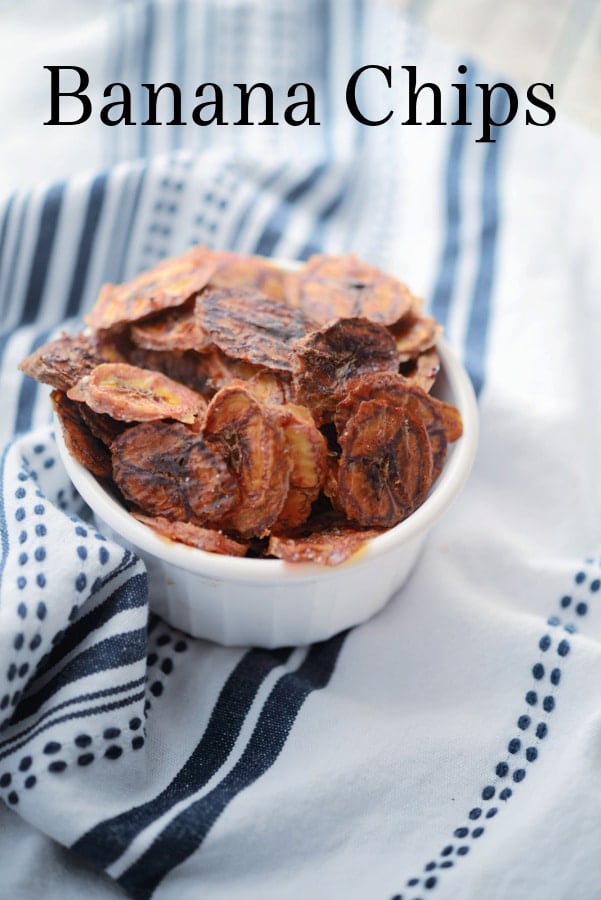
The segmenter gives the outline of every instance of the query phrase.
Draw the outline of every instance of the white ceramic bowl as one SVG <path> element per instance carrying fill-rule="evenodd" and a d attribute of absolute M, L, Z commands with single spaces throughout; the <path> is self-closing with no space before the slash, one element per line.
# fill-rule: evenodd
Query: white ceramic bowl
<path fill-rule="evenodd" d="M 423 504 L 404 521 L 370 541 L 346 563 L 332 567 L 306 563 L 293 564 L 271 559 L 239 558 L 217 555 L 165 540 L 129 514 L 66 449 L 60 426 L 55 427 L 60 454 L 71 480 L 94 513 L 101 532 L 134 550 L 147 563 L 151 606 L 161 617 L 188 634 L 228 645 L 271 647 L 301 645 L 327 638 L 348 627 L 363 622 L 382 608 L 408 577 L 426 537 L 464 485 L 473 464 L 477 443 L 478 425 L 477 408 L 473 390 L 464 368 L 442 340 L 438 346 L 442 367 L 433 393 L 457 406 L 463 418 L 464 435 L 450 447 L 444 469 Z"/>

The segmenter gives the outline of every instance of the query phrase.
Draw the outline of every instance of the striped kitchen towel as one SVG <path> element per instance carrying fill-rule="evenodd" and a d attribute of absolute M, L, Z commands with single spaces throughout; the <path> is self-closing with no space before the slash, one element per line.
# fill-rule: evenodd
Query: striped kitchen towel
<path fill-rule="evenodd" d="M 0 796 L 0 896 L 8 900 L 98 898 L 321 900 L 450 900 L 595 900 L 600 896 L 601 672 L 601 384 L 597 361 L 601 335 L 594 216 L 599 206 L 599 140 L 560 119 L 547 128 L 527 128 L 522 117 L 479 143 L 477 92 L 468 91 L 472 126 L 403 126 L 400 97 L 377 80 L 365 81 L 362 102 L 374 118 L 398 108 L 387 125 L 366 127 L 351 116 L 344 100 L 348 77 L 365 65 L 416 66 L 421 79 L 443 86 L 443 120 L 457 116 L 457 84 L 503 80 L 434 41 L 392 2 L 297 0 L 141 0 L 124 4 L 55 4 L 47 14 L 25 2 L 5 21 L 6 62 L 20 72 L 24 34 L 30 62 L 40 57 L 26 121 L 16 111 L 0 152 L 6 195 L 0 208 Z M 372 621 L 313 646 L 272 650 L 226 648 L 186 637 L 149 611 L 147 572 L 138 558 L 99 532 L 57 458 L 46 389 L 19 374 L 16 363 L 64 325 L 78 323 L 105 281 L 116 282 L 196 243 L 301 260 L 316 251 L 353 252 L 400 276 L 425 298 L 472 377 L 480 402 L 481 440 L 476 466 L 463 494 L 433 533 L 407 586 Z M 293 83 L 310 82 L 319 101 L 317 126 L 114 126 L 46 126 L 48 63 L 85 67 L 95 108 L 108 81 L 224 85 L 224 103 L 235 103 L 237 82 L 274 84 L 280 103 Z"/>

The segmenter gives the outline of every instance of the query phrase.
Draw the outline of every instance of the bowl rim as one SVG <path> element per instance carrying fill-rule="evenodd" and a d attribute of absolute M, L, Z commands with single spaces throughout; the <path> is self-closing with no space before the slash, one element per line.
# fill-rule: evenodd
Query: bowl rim
<path fill-rule="evenodd" d="M 452 445 L 442 472 L 424 502 L 406 519 L 375 537 L 368 539 L 364 545 L 346 561 L 336 566 L 328 566 L 309 562 L 292 563 L 277 559 L 249 558 L 215 554 L 165 538 L 134 518 L 96 479 L 67 449 L 58 419 L 54 413 L 54 430 L 60 456 L 68 475 L 81 496 L 101 522 L 115 532 L 117 542 L 120 536 L 130 543 L 135 551 L 149 554 L 177 568 L 218 581 L 245 582 L 270 584 L 282 581 L 313 581 L 336 577 L 338 573 L 359 565 L 365 565 L 420 537 L 436 522 L 460 492 L 471 471 L 478 443 L 478 409 L 473 387 L 465 369 L 444 339 L 437 342 L 442 371 L 448 382 L 452 401 L 461 413 L 464 428 L 462 436 Z"/>

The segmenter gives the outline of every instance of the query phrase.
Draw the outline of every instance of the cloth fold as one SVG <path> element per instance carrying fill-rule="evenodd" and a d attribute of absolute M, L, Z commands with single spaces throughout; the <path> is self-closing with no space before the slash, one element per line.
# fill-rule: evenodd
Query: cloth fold
<path fill-rule="evenodd" d="M 599 265 L 593 221 L 599 206 L 599 139 L 560 119 L 547 129 L 516 123 L 493 130 L 494 143 L 478 144 L 468 127 L 361 126 L 347 113 L 343 88 L 358 66 L 416 64 L 423 79 L 451 86 L 464 62 L 474 83 L 500 80 L 432 39 L 392 3 L 234 0 L 225 4 L 154 0 L 84 9 L 78 27 L 66 30 L 60 57 L 129 84 L 265 81 L 282 89 L 299 80 L 312 83 L 321 101 L 319 127 L 109 128 L 94 122 L 60 132 L 23 126 L 38 157 L 42 131 L 52 148 L 47 169 L 37 157 L 30 172 L 52 183 L 17 192 L 0 204 L 0 554 L 0 897 L 66 899 L 76 896 L 227 900 L 325 898 L 418 900 L 427 897 L 504 900 L 598 900 L 601 837 L 598 679 L 601 674 L 601 428 Z M 374 619 L 309 648 L 223 648 L 177 632 L 149 609 L 148 577 L 141 560 L 97 531 L 91 512 L 73 490 L 55 449 L 47 391 L 18 372 L 18 362 L 61 327 L 77 327 L 104 282 L 118 282 L 193 244 L 302 259 L 314 252 L 353 252 L 403 278 L 444 325 L 446 337 L 465 363 L 479 395 L 481 436 L 477 462 L 463 493 L 433 532 L 408 583 Z M 32 93 L 31 122 L 43 122 L 45 89 Z"/>

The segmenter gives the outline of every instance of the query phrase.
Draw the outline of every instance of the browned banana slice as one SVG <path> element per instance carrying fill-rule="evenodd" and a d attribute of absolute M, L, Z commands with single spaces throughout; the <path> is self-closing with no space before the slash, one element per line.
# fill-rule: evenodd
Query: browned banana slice
<path fill-rule="evenodd" d="M 287 533 L 271 533 L 267 551 L 268 555 L 274 556 L 291 563 L 308 562 L 330 566 L 339 565 L 355 554 L 372 538 L 382 533 L 380 529 L 362 529 L 348 522 L 339 515 L 335 513 L 313 518 L 302 526 Z"/>
<path fill-rule="evenodd" d="M 309 324 L 301 313 L 282 302 L 270 298 L 252 289 L 239 288 L 235 289 L 210 289 L 202 293 L 197 306 L 197 315 L 201 326 L 210 336 L 213 342 L 228 356 L 272 370 L 290 371 L 291 348 L 294 342 L 306 333 Z"/>
<path fill-rule="evenodd" d="M 200 356 L 201 364 L 206 374 L 208 387 L 214 392 L 221 388 L 241 380 L 246 381 L 261 372 L 260 367 L 247 362 L 229 357 L 216 347 Z"/>
<path fill-rule="evenodd" d="M 222 456 L 216 448 L 209 445 L 189 428 L 179 423 L 145 422 L 128 429 L 114 441 L 111 447 L 114 480 L 124 497 L 139 509 L 151 515 L 201 524 L 218 520 L 235 506 L 237 486 Z"/>
<path fill-rule="evenodd" d="M 353 256 L 318 255 L 311 258 L 297 275 L 291 290 L 292 302 L 297 303 L 308 316 L 322 325 L 337 319 L 361 316 L 385 325 L 390 325 L 406 314 L 411 309 L 411 294 L 403 283 Z"/>
<path fill-rule="evenodd" d="M 264 536 L 280 514 L 288 492 L 291 463 L 289 459 L 283 430 L 277 426 L 268 412 L 244 386 L 230 385 L 217 392 L 208 406 L 203 432 L 206 441 L 224 456 L 238 486 L 236 507 L 216 523 L 224 530 L 237 532 L 243 537 Z"/>
<path fill-rule="evenodd" d="M 343 319 L 310 334 L 296 342 L 292 361 L 294 390 L 297 402 L 308 407 L 319 425 L 331 420 L 337 403 L 345 394 L 348 382 L 359 375 L 376 371 L 397 371 L 399 363 L 394 340 L 386 328 L 365 318 Z"/>
<path fill-rule="evenodd" d="M 327 455 L 325 476 L 323 486 L 323 492 L 330 502 L 333 509 L 339 513 L 342 513 L 342 507 L 339 498 L 339 455 L 329 450 Z"/>
<path fill-rule="evenodd" d="M 70 398 L 85 403 L 96 412 L 105 413 L 120 421 L 133 422 L 153 421 L 169 418 L 191 424 L 206 407 L 206 403 L 200 394 L 158 372 L 154 372 L 124 363 L 103 363 L 82 379 L 67 393 Z"/>
<path fill-rule="evenodd" d="M 394 336 L 401 363 L 414 359 L 421 353 L 433 347 L 442 335 L 442 327 L 434 318 L 417 315 L 411 312 L 389 327 Z"/>
<path fill-rule="evenodd" d="M 369 400 L 361 403 L 358 409 L 349 420 L 340 439 L 342 450 L 339 471 L 339 499 L 345 513 L 350 520 L 365 526 L 390 527 L 405 519 L 423 501 L 432 482 L 432 452 L 426 428 L 414 413 L 383 400 Z"/>
<path fill-rule="evenodd" d="M 253 375 L 246 383 L 248 389 L 257 400 L 262 403 L 276 405 L 286 404 L 292 401 L 292 390 L 291 379 L 288 374 L 280 372 L 270 372 L 262 370 Z"/>
<path fill-rule="evenodd" d="M 212 355 L 214 351 L 204 354 L 199 354 L 194 351 L 156 351 L 133 347 L 128 356 L 128 360 L 131 364 L 144 369 L 157 371 L 173 379 L 206 396 L 211 396 L 215 389 L 210 377 L 210 365 L 207 365 L 207 361 Z"/>
<path fill-rule="evenodd" d="M 192 351 L 156 351 L 134 348 L 129 355 L 130 362 L 143 368 L 156 370 L 200 392 L 206 397 L 210 397 L 220 388 L 241 380 L 248 381 L 260 373 L 268 374 L 258 366 L 228 357 L 215 347 L 203 353 Z"/>
<path fill-rule="evenodd" d="M 78 402 L 79 412 L 84 423 L 93 435 L 99 439 L 106 447 L 110 447 L 114 439 L 128 427 L 127 423 L 117 420 L 106 414 L 98 413 L 91 409 L 86 403 Z"/>
<path fill-rule="evenodd" d="M 103 362 L 103 356 L 98 347 L 95 338 L 91 335 L 82 333 L 75 335 L 65 333 L 39 348 L 20 362 L 19 369 L 34 379 L 66 392 L 81 378 L 93 370 L 99 363 Z"/>
<path fill-rule="evenodd" d="M 150 516 L 134 513 L 134 517 L 163 537 L 204 551 L 218 554 L 243 557 L 248 549 L 248 545 L 227 536 L 220 531 L 199 526 L 189 522 L 171 520 L 161 516 Z"/>
<path fill-rule="evenodd" d="M 410 410 L 424 425 L 431 443 L 433 462 L 433 471 L 432 480 L 438 477 L 443 467 L 447 454 L 449 429 L 445 424 L 445 416 L 454 424 L 453 414 L 445 409 L 442 401 L 427 394 L 415 383 L 396 373 L 377 373 L 357 379 L 349 385 L 349 395 L 336 407 L 335 422 L 338 433 L 342 434 L 350 417 L 358 410 L 361 403 L 367 400 L 381 400 L 397 408 Z"/>
<path fill-rule="evenodd" d="M 81 406 L 67 397 L 64 392 L 54 389 L 50 395 L 51 401 L 60 423 L 66 447 L 71 455 L 96 477 L 110 480 L 112 474 L 110 454 L 105 446 L 98 438 L 93 435 L 85 424 L 80 413 Z"/>
<path fill-rule="evenodd" d="M 122 285 L 104 285 L 94 306 L 86 320 L 93 330 L 104 330 L 122 326 L 163 310 L 180 305 L 204 288 L 215 270 L 216 262 L 214 254 L 205 247 L 196 247 L 185 253 L 165 260 Z"/>
<path fill-rule="evenodd" d="M 400 364 L 400 372 L 403 376 L 412 381 L 420 387 L 427 393 L 429 393 L 435 382 L 440 370 L 440 359 L 436 348 L 433 347 L 421 353 L 416 358 Z"/>
<path fill-rule="evenodd" d="M 463 424 L 460 411 L 453 405 L 445 401 L 437 400 L 437 408 L 441 416 L 447 439 L 450 443 L 459 439 L 463 433 Z"/>
<path fill-rule="evenodd" d="M 193 297 L 181 306 L 163 311 L 130 327 L 130 333 L 131 339 L 137 346 L 145 349 L 161 351 L 183 351 L 192 350 L 201 351 L 209 349 L 212 345 L 210 338 L 203 330 L 198 321 L 195 310 L 197 301 Z"/>
<path fill-rule="evenodd" d="M 328 451 L 325 439 L 317 428 L 311 415 L 305 408 L 292 404 L 286 404 L 273 409 L 273 414 L 278 425 L 283 429 L 289 458 L 292 466 L 289 478 L 289 489 L 282 509 L 277 519 L 277 527 L 290 528 L 300 525 L 310 516 L 312 506 L 319 494 L 325 478 Z"/>
<path fill-rule="evenodd" d="M 265 258 L 231 252 L 217 252 L 216 256 L 217 260 L 217 268 L 210 280 L 211 287 L 228 288 L 238 288 L 242 287 L 253 288 L 269 298 L 283 301 L 285 297 L 286 272 Z"/>

